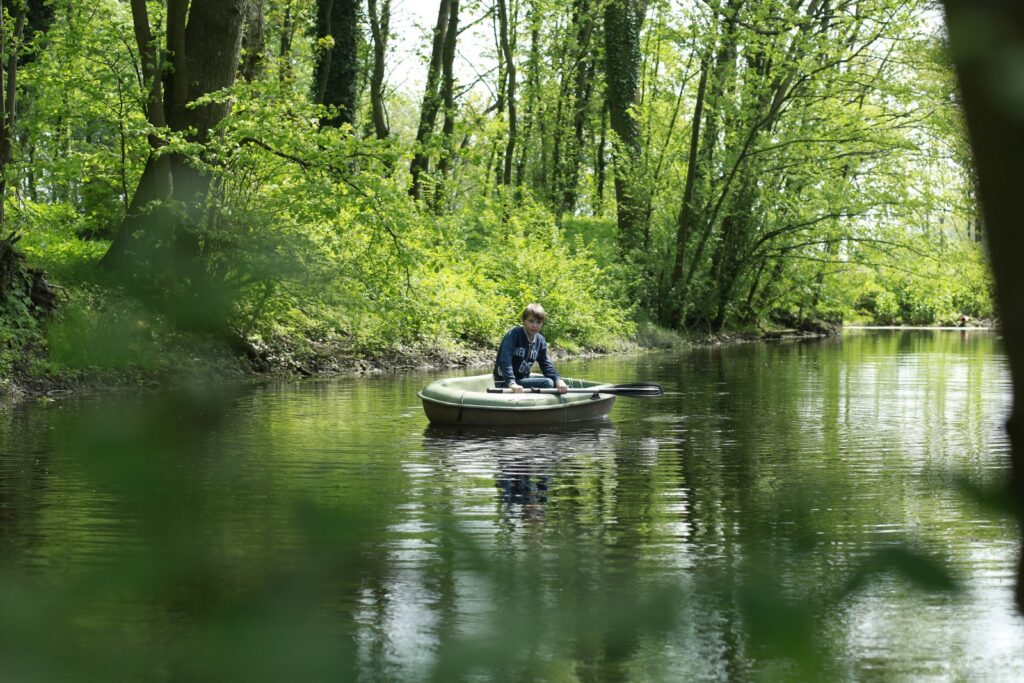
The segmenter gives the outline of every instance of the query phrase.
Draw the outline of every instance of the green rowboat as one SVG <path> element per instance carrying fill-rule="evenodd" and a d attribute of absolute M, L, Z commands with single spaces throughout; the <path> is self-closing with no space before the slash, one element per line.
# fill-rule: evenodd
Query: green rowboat
<path fill-rule="evenodd" d="M 616 395 L 602 394 L 599 389 L 611 385 L 579 379 L 563 378 L 571 389 L 595 389 L 591 392 L 559 394 L 555 393 L 533 393 L 527 390 L 522 393 L 487 393 L 494 385 L 492 374 L 483 375 L 443 379 L 431 383 L 419 393 L 426 415 L 431 423 L 437 425 L 501 426 L 557 425 L 605 418 L 614 405 Z"/>

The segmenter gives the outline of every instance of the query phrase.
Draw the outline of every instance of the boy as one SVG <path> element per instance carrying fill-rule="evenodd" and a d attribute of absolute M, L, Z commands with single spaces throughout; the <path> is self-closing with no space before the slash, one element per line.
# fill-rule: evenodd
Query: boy
<path fill-rule="evenodd" d="M 516 393 L 522 393 L 524 387 L 557 388 L 560 394 L 565 394 L 568 388 L 547 356 L 547 344 L 540 331 L 547 316 L 541 304 L 531 303 L 524 310 L 522 316 L 522 326 L 515 327 L 506 334 L 499 348 L 493 371 L 494 382 L 497 387 L 509 387 Z M 539 364 L 544 377 L 530 377 L 530 372 L 535 361 Z"/>

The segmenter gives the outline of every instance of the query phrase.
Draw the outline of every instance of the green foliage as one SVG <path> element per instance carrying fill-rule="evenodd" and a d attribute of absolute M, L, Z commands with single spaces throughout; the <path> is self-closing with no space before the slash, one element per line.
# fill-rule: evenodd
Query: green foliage
<path fill-rule="evenodd" d="M 485 200 L 440 217 L 425 212 L 407 196 L 405 174 L 388 173 L 396 159 L 393 142 L 357 138 L 344 131 L 314 125 L 321 109 L 297 104 L 287 94 L 265 84 L 237 86 L 235 97 L 242 102 L 223 123 L 215 154 L 222 164 L 208 168 L 216 176 L 218 218 L 200 234 L 211 275 L 237 292 L 238 306 L 234 326 L 254 336 L 296 335 L 340 342 L 353 351 L 376 356 L 397 348 L 480 348 L 494 345 L 525 303 L 540 299 L 553 314 L 548 333 L 559 343 L 576 348 L 610 348 L 631 331 L 628 312 L 619 311 L 615 277 L 597 265 L 581 244 L 564 242 L 550 212 L 531 201 Z M 268 126 L 269 122 L 291 121 L 290 125 Z"/>
<path fill-rule="evenodd" d="M 48 326 L 49 368 L 58 372 L 108 369 L 121 370 L 135 367 L 152 368 L 157 357 L 154 341 L 159 338 L 158 331 L 151 326 L 146 315 L 127 306 L 104 305 L 90 306 L 77 301 L 65 304 L 58 318 Z"/>
<path fill-rule="evenodd" d="M 198 328 L 265 348 L 284 345 L 300 355 L 383 356 L 434 349 L 451 352 L 492 347 L 529 300 L 544 303 L 551 316 L 545 332 L 554 344 L 568 350 L 624 348 L 642 320 L 649 344 L 670 344 L 652 324 L 754 329 L 776 314 L 878 322 L 930 324 L 993 316 L 987 268 L 979 248 L 960 229 L 974 218 L 973 184 L 942 40 L 924 30 L 920 3 L 876 3 L 814 22 L 785 2 L 743 4 L 736 25 L 707 5 L 675 12 L 662 2 L 649 5 L 643 22 L 630 13 L 628 38 L 640 47 L 638 100 L 628 113 L 638 130 L 636 158 L 615 168 L 614 139 L 600 104 L 608 95 L 602 27 L 606 6 L 548 3 L 520 5 L 510 18 L 521 36 L 516 188 L 496 188 L 494 175 L 509 131 L 507 116 L 479 88 L 466 91 L 455 114 L 454 142 L 435 134 L 430 154 L 456 149 L 444 174 L 435 166 L 424 180 L 430 198 L 419 204 L 409 199 L 407 170 L 420 96 L 402 90 L 389 95 L 394 137 L 384 141 L 319 124 L 332 112 L 306 100 L 316 50 L 312 2 L 266 6 L 267 52 L 262 76 L 201 99 L 231 106 L 204 146 L 146 123 L 129 7 L 103 0 L 93 8 L 60 4 L 42 50 L 20 73 L 19 144 L 8 176 L 18 193 L 9 208 L 33 260 L 70 291 L 71 307 L 53 341 L 109 323 L 134 344 L 175 337 L 170 328 Z M 170 228 L 194 241 L 198 258 L 168 250 L 166 267 L 121 283 L 94 269 L 124 213 L 148 156 L 150 134 L 164 141 L 159 153 L 181 153 L 211 179 L 211 190 L 198 222 L 178 211 Z M 616 217 L 615 174 L 634 188 L 633 209 L 643 212 L 644 241 L 623 258 Z M 682 189 L 691 168 L 697 170 L 692 226 L 681 242 L 677 232 Z M 702 63 L 708 76 L 702 118 L 694 121 Z M 77 351 L 54 361 L 59 366 L 100 362 Z M 697 157 L 690 158 L 690 135 L 699 123 Z M 150 319 L 149 333 L 137 337 L 139 317 Z M 161 12 L 154 6 L 151 23 L 160 35 Z M 883 34 L 886 50 L 863 40 Z"/>
<path fill-rule="evenodd" d="M 957 324 L 963 315 L 976 320 L 991 320 L 994 316 L 991 278 L 982 245 L 960 240 L 949 241 L 944 245 L 929 245 L 921 238 L 921 249 L 906 259 L 887 263 L 884 256 L 875 254 L 882 267 L 850 269 L 834 280 L 832 287 L 837 297 L 845 301 L 847 318 L 852 321 L 878 324 L 945 325 Z"/>
<path fill-rule="evenodd" d="M 139 105 L 141 97 L 136 69 L 138 56 L 132 53 L 130 9 L 124 3 L 104 0 L 87 6 L 62 2 L 37 58 L 19 73 L 18 129 L 28 143 L 21 148 L 8 174 L 20 178 L 29 200 L 65 207 L 72 229 L 82 237 L 110 236 L 122 216 L 142 168 L 138 163 L 148 152 L 146 120 Z"/>
<path fill-rule="evenodd" d="M 17 293 L 12 292 L 0 299 L 0 375 L 9 375 L 14 365 L 24 360 L 26 349 L 39 346 L 42 342 L 42 327 L 38 319 L 33 313 L 30 302 Z"/>
<path fill-rule="evenodd" d="M 503 225 L 493 211 L 488 242 L 491 246 L 483 256 L 483 263 L 505 301 L 511 302 L 511 310 L 507 310 L 505 320 L 516 322 L 525 303 L 537 301 L 544 305 L 549 315 L 544 335 L 555 344 L 571 348 L 611 348 L 624 337 L 633 332 L 632 307 L 625 303 L 621 272 L 609 266 L 600 266 L 581 243 L 565 240 L 552 215 L 537 204 L 526 202 L 512 208 L 494 203 L 493 209 L 511 213 Z"/>
<path fill-rule="evenodd" d="M 62 311 L 42 324 L 20 294 L 0 299 L 0 368 L 9 373 L 27 348 L 47 351 L 29 370 L 43 376 L 159 376 L 186 367 L 205 375 L 205 358 L 224 359 L 224 341 L 248 344 L 272 364 L 302 368 L 325 357 L 386 358 L 493 348 L 529 301 L 540 301 L 550 313 L 544 335 L 561 350 L 622 349 L 632 337 L 647 345 L 672 346 L 679 339 L 653 324 L 756 327 L 776 313 L 876 322 L 930 324 L 993 316 L 988 273 L 982 249 L 961 229 L 976 218 L 970 164 L 940 39 L 927 36 L 926 3 L 735 3 L 731 17 L 716 3 L 649 3 L 649 21 L 635 13 L 643 3 L 513 3 L 521 69 L 515 188 L 496 187 L 495 174 L 509 131 L 506 104 L 472 89 L 461 99 L 453 140 L 434 135 L 426 153 L 457 149 L 448 170 L 424 178 L 430 199 L 418 204 L 408 196 L 414 94 L 393 93 L 394 138 L 383 141 L 319 124 L 333 112 L 305 100 L 317 44 L 307 31 L 314 2 L 267 4 L 268 47 L 295 40 L 288 54 L 268 55 L 264 76 L 206 96 L 197 104 L 230 103 L 230 111 L 204 143 L 151 127 L 143 114 L 144 91 L 128 5 L 112 0 L 60 4 L 44 50 L 19 72 L 18 143 L 9 167 L 8 227 L 25 231 L 24 252 L 64 288 Z M 193 536 L 197 508 L 222 506 L 236 479 L 232 464 L 210 470 L 209 488 L 196 494 L 178 465 L 209 432 L 178 428 L 177 415 L 203 421 L 201 397 L 190 396 L 149 416 L 128 411 L 96 420 L 125 430 L 64 433 L 82 482 L 127 493 L 129 504 L 113 513 L 158 531 L 139 553 L 113 553 L 109 574 L 71 578 L 55 590 L 2 568 L 0 629 L 51 655 L 42 633 L 60 623 L 61 657 L 25 656 L 28 675 L 69 677 L 81 661 L 97 666 L 99 680 L 154 677 L 280 679 L 291 671 L 272 645 L 298 651 L 306 678 L 352 677 L 351 640 L 335 636 L 307 643 L 324 602 L 305 587 L 357 579 L 381 557 L 363 543 L 404 499 L 374 496 L 373 505 L 321 506 L 282 495 L 271 517 L 286 521 L 314 562 L 297 572 L 278 553 L 267 562 L 265 539 L 229 558 L 222 539 L 240 535 L 236 516 L 204 539 Z M 447 633 L 437 679 L 467 677 L 493 664 L 529 677 L 576 678 L 571 656 L 544 647 L 565 632 L 582 634 L 583 647 L 616 648 L 614 635 L 663 632 L 686 597 L 658 586 L 639 595 L 613 582 L 572 582 L 597 560 L 569 548 L 573 562 L 478 566 L 495 586 L 512 574 L 522 584 L 557 575 L 577 605 L 513 605 L 505 615 L 521 651 L 552 653 L 527 660 L 474 634 Z M 868 554 L 836 594 L 796 600 L 780 595 L 770 581 L 729 584 L 756 639 L 774 658 L 797 657 L 811 671 L 820 665 L 807 600 L 837 608 L 860 586 L 886 572 L 911 577 L 926 588 L 948 590 L 956 584 L 928 555 L 898 550 Z M 122 280 L 97 268 L 151 154 L 180 154 L 212 181 L 203 207 L 158 205 L 143 229 L 165 227 L 193 249 L 185 254 L 161 242 L 163 265 Z M 107 623 L 130 624 L 116 608 L 157 593 L 167 621 L 130 637 L 123 659 L 102 651 Z M 150 662 L 167 662 L 162 629 L 180 629 L 180 644 L 203 662 L 154 674 Z M 181 586 L 194 587 L 205 616 L 198 629 L 175 622 Z M 616 201 L 635 209 L 634 250 L 622 255 Z M 688 172 L 697 170 L 690 232 L 677 232 Z M 617 155 L 604 108 L 619 93 L 615 106 L 630 153 Z M 205 585 L 227 576 L 236 581 L 214 606 L 203 602 Z M 502 93 L 502 67 L 482 74 L 490 93 Z M 696 106 L 702 66 L 710 81 L 699 119 Z M 169 520 L 166 500 L 199 501 Z M 598 22 L 605 14 L 625 21 L 611 37 Z M 217 578 L 210 561 L 239 569 Z M 323 661 L 337 642 L 347 642 L 337 660 Z M 111 587 L 110 576 L 132 577 L 137 583 Z M 151 3 L 153 27 L 163 24 L 158 3 Z M 602 54 L 617 44 L 628 60 Z M 616 179 L 632 193 L 615 198 Z"/>

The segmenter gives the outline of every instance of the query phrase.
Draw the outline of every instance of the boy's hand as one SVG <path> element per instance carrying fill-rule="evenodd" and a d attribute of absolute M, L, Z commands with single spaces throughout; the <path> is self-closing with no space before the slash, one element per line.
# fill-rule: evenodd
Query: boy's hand
<path fill-rule="evenodd" d="M 509 388 L 515 393 L 523 393 L 523 387 L 517 384 L 509 384 Z"/>
<path fill-rule="evenodd" d="M 557 383 L 557 387 L 559 394 L 564 394 L 567 392 L 568 388 L 567 384 L 560 378 Z"/>

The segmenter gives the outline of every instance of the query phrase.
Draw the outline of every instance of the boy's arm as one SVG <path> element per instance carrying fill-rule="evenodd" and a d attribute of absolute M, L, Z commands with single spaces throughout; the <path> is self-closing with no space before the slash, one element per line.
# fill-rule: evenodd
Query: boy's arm
<path fill-rule="evenodd" d="M 549 378 L 557 385 L 561 380 L 560 376 L 553 364 L 548 357 L 547 352 L 547 345 L 546 340 L 542 340 L 538 350 L 537 362 L 539 365 L 544 376 Z"/>
<path fill-rule="evenodd" d="M 513 360 L 514 337 L 515 329 L 513 328 L 505 336 L 500 345 L 498 355 L 498 365 L 502 375 L 507 381 L 510 387 L 517 386 L 512 364 Z"/>

